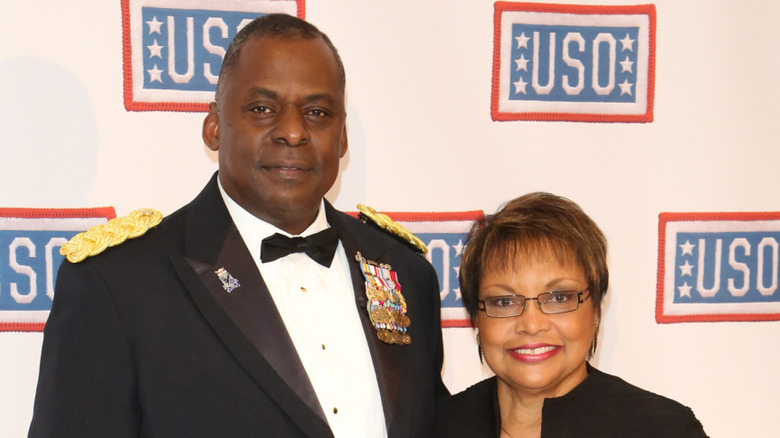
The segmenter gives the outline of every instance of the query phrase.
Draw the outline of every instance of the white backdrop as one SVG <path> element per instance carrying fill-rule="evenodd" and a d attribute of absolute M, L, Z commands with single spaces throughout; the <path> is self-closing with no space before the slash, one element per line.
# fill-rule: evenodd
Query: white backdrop
<path fill-rule="evenodd" d="M 610 242 L 611 286 L 606 303 L 596 367 L 691 406 L 712 437 L 770 437 L 778 435 L 776 418 L 780 402 L 779 322 L 658 324 L 654 320 L 658 213 L 662 211 L 780 211 L 778 130 L 780 90 L 775 24 L 780 15 L 780 1 L 657 1 L 657 32 L 655 121 L 650 124 L 608 124 L 521 122 L 492 122 L 489 109 L 493 35 L 493 1 L 397 0 L 393 1 L 307 0 L 305 16 L 333 38 L 347 68 L 350 151 L 342 166 L 345 172 L 328 197 L 340 208 L 351 211 L 359 201 L 384 211 L 452 211 L 481 209 L 492 213 L 502 202 L 529 191 L 544 190 L 567 196 L 580 204 L 604 230 Z M 216 156 L 205 148 L 199 134 L 203 113 L 126 112 L 123 105 L 121 12 L 119 0 L 44 1 L 38 2 L 3 1 L 0 5 L 0 145 L 0 207 L 77 207 L 114 206 L 119 216 L 148 205 L 168 214 L 195 196 L 216 168 Z M 0 436 L 24 437 L 30 420 L 42 337 L 40 333 L 0 333 Z M 445 380 L 453 392 L 483 378 L 469 329 L 446 329 Z M 624 4 L 606 0 L 598 4 Z"/>

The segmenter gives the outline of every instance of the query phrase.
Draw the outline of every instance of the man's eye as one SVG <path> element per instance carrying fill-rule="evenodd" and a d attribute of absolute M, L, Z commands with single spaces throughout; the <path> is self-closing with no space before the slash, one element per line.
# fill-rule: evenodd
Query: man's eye
<path fill-rule="evenodd" d="M 328 115 L 328 112 L 324 111 L 326 110 L 318 109 L 313 109 L 309 111 L 308 114 L 314 117 L 323 117 Z"/>
<path fill-rule="evenodd" d="M 271 113 L 271 109 L 270 108 L 266 106 L 259 105 L 251 108 L 251 111 L 258 114 L 267 114 Z"/>

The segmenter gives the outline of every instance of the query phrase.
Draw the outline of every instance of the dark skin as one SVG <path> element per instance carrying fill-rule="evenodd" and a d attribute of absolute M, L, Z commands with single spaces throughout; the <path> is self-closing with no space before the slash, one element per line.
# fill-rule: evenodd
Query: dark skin
<path fill-rule="evenodd" d="M 203 139 L 210 150 L 219 151 L 219 176 L 221 184 L 230 197 L 253 215 L 293 235 L 302 233 L 316 218 L 322 198 L 335 182 L 339 169 L 339 160 L 347 153 L 346 117 L 344 87 L 333 54 L 322 39 L 255 37 L 244 42 L 236 69 L 222 80 L 224 86 L 217 102 L 210 104 L 209 111 L 203 123 Z"/>

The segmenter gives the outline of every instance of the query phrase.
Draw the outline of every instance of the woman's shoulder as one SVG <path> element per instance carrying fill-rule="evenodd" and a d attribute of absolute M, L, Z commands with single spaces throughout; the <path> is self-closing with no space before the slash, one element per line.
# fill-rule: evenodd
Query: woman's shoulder
<path fill-rule="evenodd" d="M 603 430 L 604 426 L 611 428 L 613 433 L 630 434 L 639 437 L 707 437 L 692 409 L 676 401 L 635 386 L 620 378 L 589 367 L 589 377 L 564 397 L 545 400 L 544 423 L 554 423 L 566 419 L 579 419 L 574 423 L 580 423 L 586 429 L 590 428 Z"/>
<path fill-rule="evenodd" d="M 496 436 L 496 420 L 498 413 L 497 409 L 496 378 L 492 377 L 479 382 L 460 392 L 437 401 L 436 411 L 436 425 L 434 437 L 449 438 L 461 437 L 476 438 L 480 437 L 491 438 Z"/>
<path fill-rule="evenodd" d="M 690 408 L 672 399 L 641 388 L 625 381 L 620 377 L 602 372 L 594 368 L 589 368 L 589 378 L 583 382 L 582 388 L 584 395 L 589 395 L 595 401 L 606 403 L 619 403 L 629 409 L 633 409 L 633 406 L 641 406 L 669 411 L 689 412 Z"/>

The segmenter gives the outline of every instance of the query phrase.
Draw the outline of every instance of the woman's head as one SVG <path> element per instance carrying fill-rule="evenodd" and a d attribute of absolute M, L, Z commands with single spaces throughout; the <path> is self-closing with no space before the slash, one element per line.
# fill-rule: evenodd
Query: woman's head
<path fill-rule="evenodd" d="M 479 334 L 485 360 L 498 377 L 501 386 L 553 396 L 564 395 L 587 376 L 585 362 L 595 338 L 600 316 L 600 305 L 608 284 L 605 238 L 593 221 L 572 201 L 546 193 L 532 193 L 509 202 L 495 214 L 487 216 L 472 228 L 460 265 L 461 290 L 464 303 Z"/>
<path fill-rule="evenodd" d="M 522 196 L 507 203 L 495 214 L 486 216 L 476 222 L 471 229 L 461 261 L 459 275 L 463 302 L 472 322 L 476 324 L 480 281 L 486 272 L 511 270 L 519 262 L 537 257 L 541 254 L 550 254 L 563 264 L 576 264 L 583 270 L 593 302 L 599 312 L 602 300 L 607 291 L 609 277 L 606 258 L 606 239 L 598 227 L 577 204 L 570 200 L 549 193 L 535 192 Z"/>

